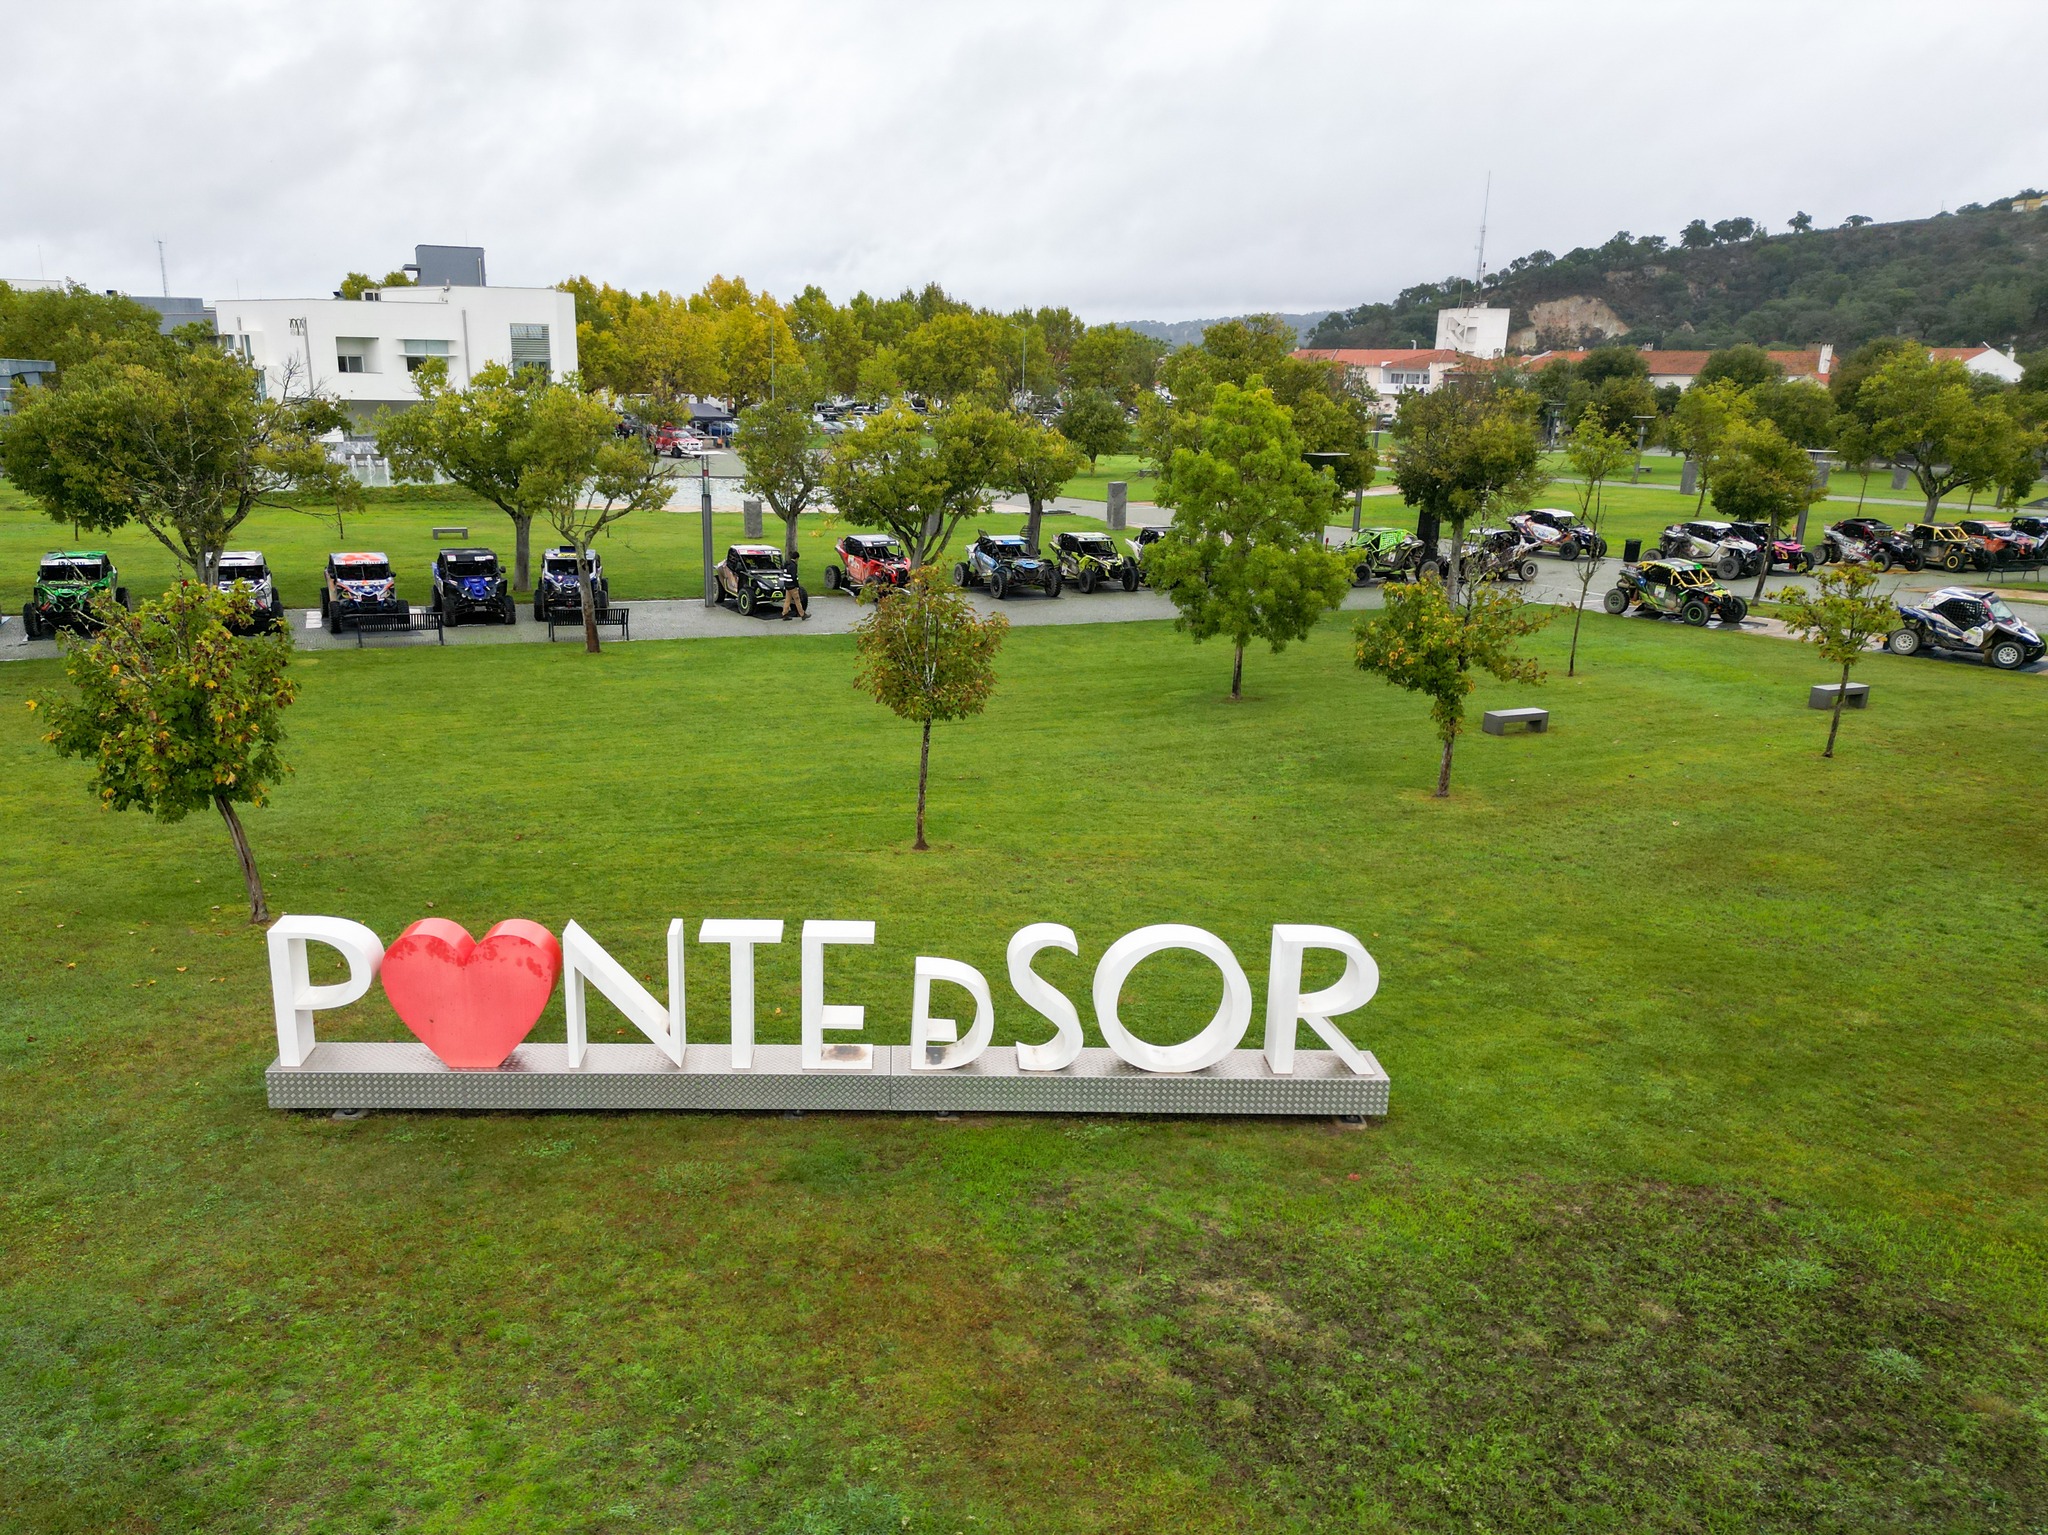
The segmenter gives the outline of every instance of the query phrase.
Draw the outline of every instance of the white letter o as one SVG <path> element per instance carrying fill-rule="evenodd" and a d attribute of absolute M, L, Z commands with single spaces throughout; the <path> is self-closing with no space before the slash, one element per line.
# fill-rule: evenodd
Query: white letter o
<path fill-rule="evenodd" d="M 1128 1064 L 1149 1072 L 1182 1073 L 1200 1071 L 1214 1064 L 1239 1045 L 1251 1022 L 1253 1002 L 1250 983 L 1230 948 L 1221 939 L 1201 928 L 1182 924 L 1159 924 L 1138 929 L 1117 940 L 1104 954 L 1094 974 L 1092 993 L 1098 1028 L 1111 1049 Z M 1122 1026 L 1117 1007 L 1122 985 L 1136 965 L 1149 956 L 1171 948 L 1186 948 L 1206 956 L 1218 966 L 1224 978 L 1224 996 L 1215 1017 L 1197 1036 L 1178 1045 L 1162 1047 L 1138 1039 Z"/>

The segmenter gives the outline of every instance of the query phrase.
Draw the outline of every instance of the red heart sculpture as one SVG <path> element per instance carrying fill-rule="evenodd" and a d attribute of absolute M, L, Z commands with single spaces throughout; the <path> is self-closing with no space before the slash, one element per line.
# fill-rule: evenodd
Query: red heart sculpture
<path fill-rule="evenodd" d="M 412 923 L 385 952 L 379 974 L 387 997 L 405 1025 L 446 1065 L 460 1069 L 490 1069 L 501 1065 L 532 1029 L 551 996 L 562 964 L 559 941 L 544 926 L 524 919 L 501 921 L 477 943 L 460 924 L 445 918 L 427 918 Z"/>

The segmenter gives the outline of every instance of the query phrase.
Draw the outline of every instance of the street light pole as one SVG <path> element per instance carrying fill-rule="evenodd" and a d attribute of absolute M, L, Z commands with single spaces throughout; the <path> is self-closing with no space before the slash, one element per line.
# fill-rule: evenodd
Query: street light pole
<path fill-rule="evenodd" d="M 1637 422 L 1637 435 L 1635 465 L 1632 475 L 1631 485 L 1640 483 L 1642 471 L 1642 461 L 1646 436 L 1647 424 L 1655 417 L 1650 415 L 1637 415 L 1632 418 Z"/>

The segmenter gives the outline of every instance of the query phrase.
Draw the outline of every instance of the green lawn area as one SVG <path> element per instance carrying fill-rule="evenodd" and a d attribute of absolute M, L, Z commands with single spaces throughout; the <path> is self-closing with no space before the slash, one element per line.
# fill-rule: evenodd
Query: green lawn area
<path fill-rule="evenodd" d="M 400 492 L 374 492 L 369 504 L 337 531 L 334 518 L 284 509 L 259 509 L 237 530 L 234 547 L 262 549 L 278 577 L 286 606 L 316 607 L 325 558 L 332 550 L 379 550 L 389 555 L 399 576 L 399 592 L 414 603 L 426 603 L 435 547 L 433 526 L 468 526 L 470 542 L 495 548 L 509 571 L 513 553 L 513 527 L 506 515 L 476 498 L 441 493 L 425 498 Z M 111 535 L 84 533 L 74 543 L 70 525 L 53 522 L 20 491 L 0 480 L 0 610 L 18 615 L 32 588 L 37 559 L 49 549 L 75 547 L 108 549 L 136 600 L 160 592 L 171 583 L 179 569 L 169 552 L 146 532 L 134 527 Z M 694 504 L 675 510 L 637 515 L 613 525 L 596 544 L 614 595 L 626 600 L 702 595 L 701 525 Z M 809 589 L 821 590 L 823 565 L 846 525 L 829 518 L 805 518 L 800 524 L 800 570 Z M 1021 531 L 1024 515 L 998 511 L 962 527 L 953 545 L 963 549 L 978 530 Z M 740 514 L 715 514 L 715 556 L 744 537 Z M 1052 531 L 1102 526 L 1101 520 L 1055 514 L 1044 523 Z M 536 525 L 532 535 L 535 554 L 558 541 L 551 529 Z M 771 512 L 764 517 L 764 537 L 779 544 L 782 524 Z"/>
<path fill-rule="evenodd" d="M 1113 480 L 1124 480 L 1128 486 L 1127 497 L 1130 502 L 1151 502 L 1154 498 L 1156 481 L 1146 470 L 1146 461 L 1138 455 L 1104 455 L 1099 458 L 1093 471 L 1087 472 L 1068 482 L 1061 492 L 1063 496 L 1107 502 L 1107 484 Z"/>
<path fill-rule="evenodd" d="M 936 732 L 930 854 L 908 851 L 917 734 L 856 693 L 845 637 L 330 653 L 300 659 L 289 780 L 248 822 L 278 910 L 355 916 L 390 940 L 413 918 L 579 920 L 638 972 L 657 975 L 669 917 L 874 918 L 878 945 L 834 953 L 834 999 L 867 1004 L 874 1038 L 904 1041 L 914 954 L 947 954 L 997 977 L 997 1041 L 1036 1036 L 1000 978 L 1009 933 L 1039 919 L 1072 924 L 1084 953 L 1040 962 L 1075 997 L 1108 942 L 1146 921 L 1198 922 L 1228 939 L 1262 992 L 1269 923 L 1329 922 L 1365 937 L 1385 975 L 1379 999 L 1347 1023 L 1394 1078 L 1384 1123 L 962 1117 L 374 1114 L 356 1124 L 267 1110 L 260 1075 L 275 1051 L 264 958 L 220 827 L 105 814 L 38 740 L 23 697 L 59 683 L 59 662 L 0 666 L 0 756 L 10 828 L 0 858 L 0 1529 L 279 1531 L 2017 1531 L 2048 1522 L 2048 1206 L 2041 752 L 2048 686 L 1966 665 L 1872 657 L 1873 702 L 1828 764 L 1804 692 L 1824 672 L 1802 646 L 1592 615 L 1576 680 L 1562 678 L 1563 630 L 1539 637 L 1554 673 L 1541 691 L 1482 686 L 1474 707 L 1540 700 L 1555 712 L 1549 736 L 1463 741 L 1451 800 L 1430 800 L 1437 750 L 1420 703 L 1352 671 L 1340 621 L 1283 655 L 1248 657 L 1246 702 L 1227 702 L 1228 652 L 1147 623 L 1018 630 L 986 716 Z M 1207 1022 L 1214 970 L 1166 956 L 1132 979 L 1125 1019 L 1162 1042 Z M 795 943 L 760 953 L 763 1037 L 795 1039 Z M 723 1039 L 724 953 L 690 947 L 692 1037 Z M 380 997 L 320 1026 L 328 1036 L 400 1037 Z"/>

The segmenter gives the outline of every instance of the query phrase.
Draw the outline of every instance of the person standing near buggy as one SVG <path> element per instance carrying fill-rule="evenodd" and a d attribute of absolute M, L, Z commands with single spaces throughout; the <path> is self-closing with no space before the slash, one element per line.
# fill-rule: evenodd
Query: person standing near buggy
<path fill-rule="evenodd" d="M 807 622 L 809 616 L 806 598 L 797 577 L 798 556 L 792 553 L 788 556 L 790 571 L 790 578 L 784 590 L 780 617 L 785 621 L 794 618 Z"/>

